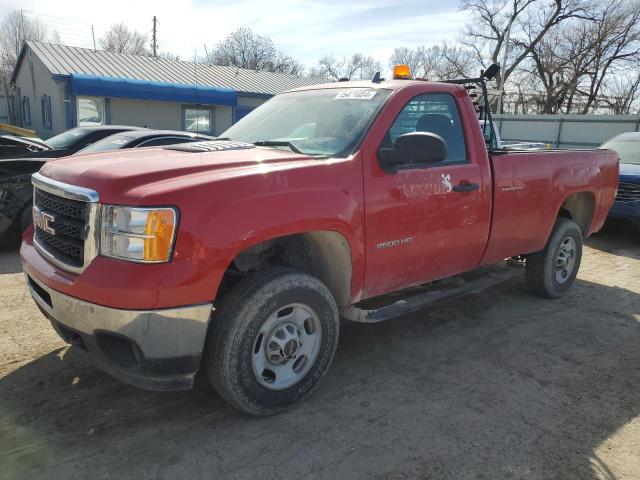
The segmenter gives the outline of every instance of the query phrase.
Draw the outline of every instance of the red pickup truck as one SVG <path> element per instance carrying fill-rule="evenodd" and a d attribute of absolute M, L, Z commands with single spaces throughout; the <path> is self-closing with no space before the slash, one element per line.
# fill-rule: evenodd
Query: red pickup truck
<path fill-rule="evenodd" d="M 340 317 L 358 321 L 379 321 L 459 292 L 461 288 L 428 289 L 431 282 L 499 263 L 520 266 L 533 292 L 552 298 L 562 295 L 574 281 L 580 264 L 583 239 L 601 228 L 616 195 L 618 156 L 609 150 L 512 152 L 488 151 L 473 100 L 463 84 L 377 79 L 371 82 L 341 82 L 302 88 L 274 97 L 213 141 L 166 147 L 113 152 L 49 161 L 34 178 L 34 227 L 24 234 L 21 255 L 27 284 L 35 301 L 64 340 L 87 350 L 100 369 L 141 388 L 171 390 L 192 388 L 196 373 L 202 369 L 222 397 L 241 410 L 256 414 L 276 413 L 308 395 L 329 368 L 338 344 Z"/>

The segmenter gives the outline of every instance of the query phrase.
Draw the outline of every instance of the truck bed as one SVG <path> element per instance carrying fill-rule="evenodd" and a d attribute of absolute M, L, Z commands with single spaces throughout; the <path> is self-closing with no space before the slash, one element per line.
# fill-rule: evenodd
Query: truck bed
<path fill-rule="evenodd" d="M 546 151 L 493 152 L 489 155 L 494 186 L 493 193 L 491 230 L 487 247 L 481 264 L 493 263 L 508 257 L 539 251 L 544 247 L 559 211 L 567 206 L 566 201 L 570 197 L 574 220 L 583 230 L 585 237 L 597 232 L 603 226 L 608 210 L 614 202 L 618 175 L 618 157 L 616 153 L 608 150 L 544 150 Z"/>

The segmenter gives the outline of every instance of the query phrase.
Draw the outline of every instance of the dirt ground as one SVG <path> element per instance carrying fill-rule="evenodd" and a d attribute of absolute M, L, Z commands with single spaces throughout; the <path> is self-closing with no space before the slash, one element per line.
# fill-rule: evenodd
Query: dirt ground
<path fill-rule="evenodd" d="M 337 355 L 329 375 L 311 398 L 285 414 L 269 418 L 252 418 L 235 412 L 204 383 L 193 391 L 178 393 L 148 393 L 123 384 L 94 368 L 84 353 L 69 349 L 60 341 L 27 294 L 17 254 L 9 249 L 0 253 L 0 479 L 66 478 L 295 479 L 299 478 L 376 479 L 640 479 L 640 232 L 609 228 L 588 242 L 578 282 L 564 298 L 553 302 L 529 295 L 520 279 L 467 298 L 454 300 L 419 314 L 376 325 L 345 324 Z"/>

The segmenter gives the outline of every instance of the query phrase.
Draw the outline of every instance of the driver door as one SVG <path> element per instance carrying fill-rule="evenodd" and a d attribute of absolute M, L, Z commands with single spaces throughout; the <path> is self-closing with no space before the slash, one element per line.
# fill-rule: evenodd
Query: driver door
<path fill-rule="evenodd" d="M 400 166 L 396 173 L 389 173 L 380 168 L 376 152 L 365 158 L 365 223 L 366 253 L 365 298 L 382 294 L 456 274 L 477 267 L 486 245 L 490 207 L 489 192 L 483 186 L 483 172 L 473 150 L 468 148 L 457 103 L 453 96 L 447 93 L 428 93 L 415 96 L 408 101 L 386 133 L 380 146 L 384 148 L 392 148 L 395 141 L 402 134 L 418 131 L 435 133 L 444 139 L 447 146 L 447 157 L 443 162 Z M 477 187 L 460 189 L 464 185 Z"/>

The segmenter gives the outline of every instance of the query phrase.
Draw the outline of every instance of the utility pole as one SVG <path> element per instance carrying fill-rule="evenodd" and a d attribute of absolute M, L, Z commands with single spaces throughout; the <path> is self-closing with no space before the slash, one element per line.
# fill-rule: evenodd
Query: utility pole
<path fill-rule="evenodd" d="M 156 34 L 157 30 L 156 26 L 157 24 L 157 19 L 155 15 L 153 18 L 153 26 L 152 43 L 153 57 L 157 57 L 157 38 Z"/>
<path fill-rule="evenodd" d="M 511 31 L 513 19 L 509 21 L 505 37 L 504 53 L 500 78 L 499 87 L 499 93 L 496 113 L 501 115 L 502 111 L 502 106 L 504 94 L 505 75 L 506 71 L 506 66 L 508 58 L 510 39 Z"/>
<path fill-rule="evenodd" d="M 97 50 L 96 45 L 94 29 L 94 27 L 95 26 L 91 25 L 91 29 L 93 41 L 94 50 Z"/>

